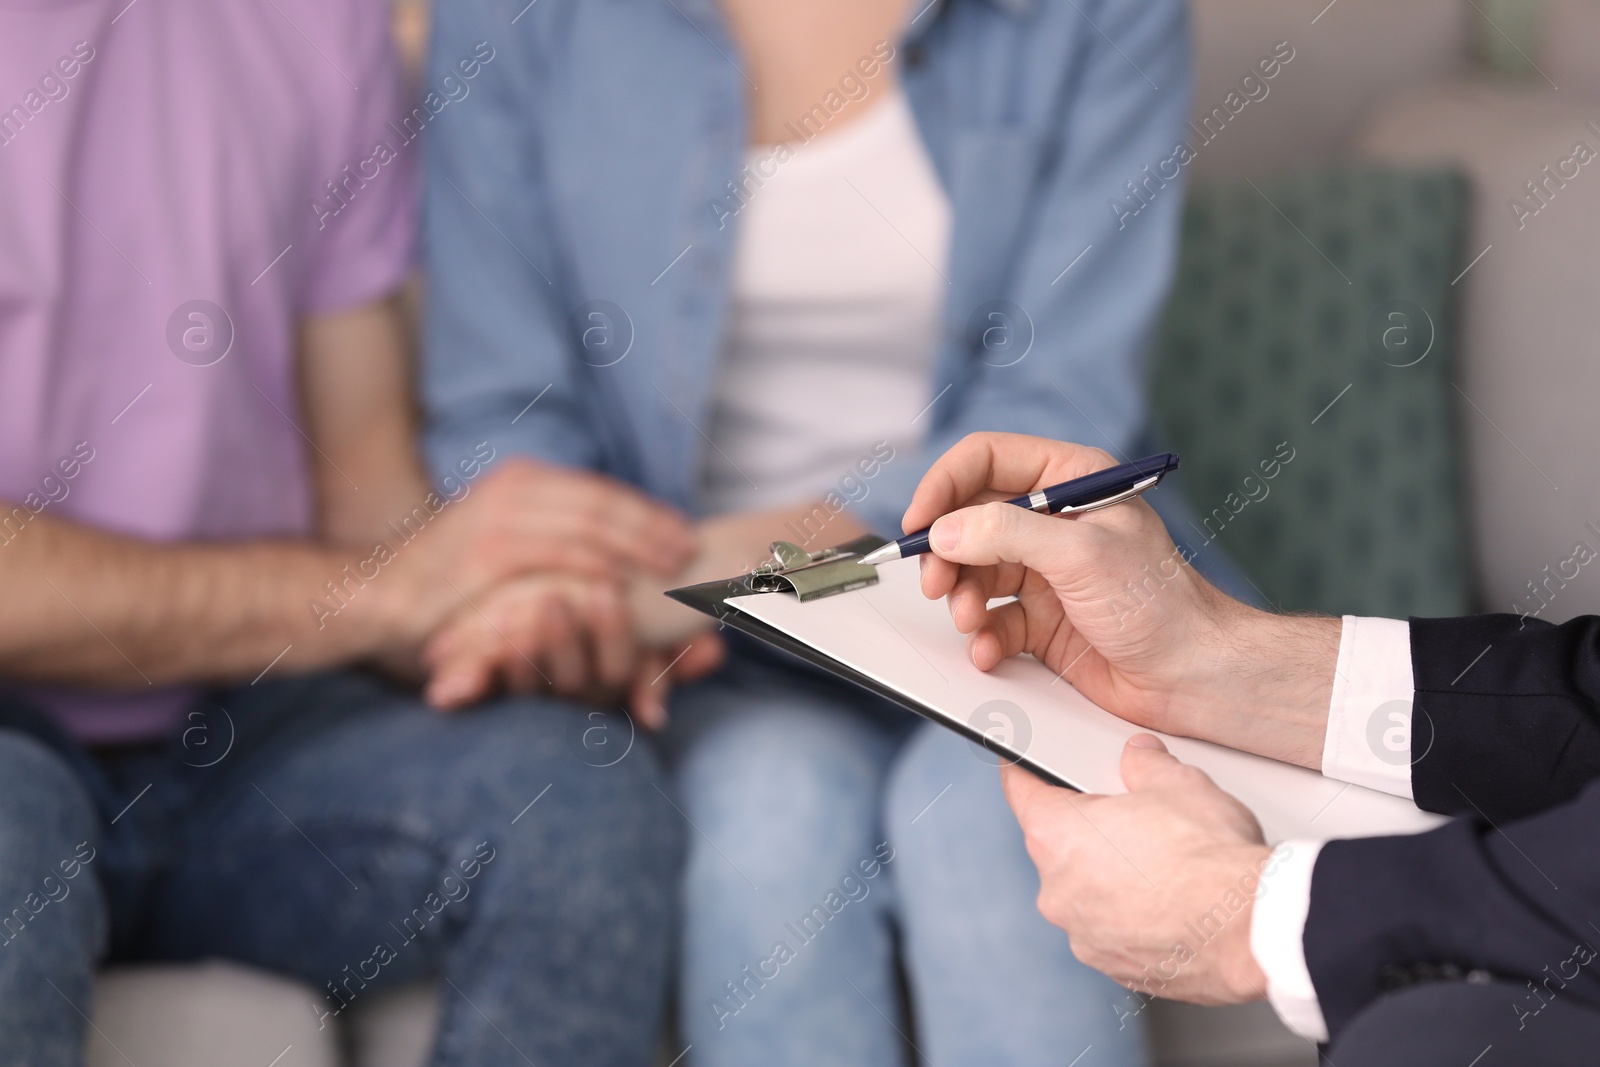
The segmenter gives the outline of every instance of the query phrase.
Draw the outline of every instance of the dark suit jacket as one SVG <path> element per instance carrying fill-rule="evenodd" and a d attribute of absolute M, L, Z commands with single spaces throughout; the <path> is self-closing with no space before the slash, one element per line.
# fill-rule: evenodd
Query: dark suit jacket
<path fill-rule="evenodd" d="M 1316 863 L 1303 945 L 1331 1038 L 1384 990 L 1410 982 L 1482 971 L 1528 989 L 1524 1000 L 1505 1009 L 1528 1019 L 1554 997 L 1600 1008 L 1600 617 L 1587 617 L 1556 626 L 1507 614 L 1455 619 L 1411 619 L 1411 649 L 1416 691 L 1412 736 L 1414 797 L 1421 808 L 1461 817 L 1423 835 L 1329 842 Z"/>

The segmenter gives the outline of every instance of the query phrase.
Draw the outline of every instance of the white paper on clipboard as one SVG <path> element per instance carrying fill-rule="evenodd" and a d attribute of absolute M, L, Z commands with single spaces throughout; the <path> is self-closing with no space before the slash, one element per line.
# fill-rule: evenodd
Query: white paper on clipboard
<path fill-rule="evenodd" d="M 944 605 L 921 596 L 917 567 L 907 562 L 880 566 L 878 585 L 804 603 L 789 594 L 771 593 L 728 598 L 727 603 L 902 695 L 934 718 L 974 725 L 1087 793 L 1123 793 L 1119 759 L 1126 740 L 1141 730 L 1098 707 L 1032 657 L 1018 657 L 985 674 L 972 665 Z M 1421 832 L 1446 820 L 1420 810 L 1409 800 L 1327 778 L 1310 770 L 1193 739 L 1161 735 L 1175 756 L 1200 768 L 1257 814 L 1269 843 L 1291 838 L 1343 838 Z"/>

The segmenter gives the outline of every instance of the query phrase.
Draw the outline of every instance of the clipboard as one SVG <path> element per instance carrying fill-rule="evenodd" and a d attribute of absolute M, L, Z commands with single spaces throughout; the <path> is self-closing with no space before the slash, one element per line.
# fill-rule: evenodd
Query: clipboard
<path fill-rule="evenodd" d="M 1319 773 L 1199 740 L 1143 730 L 1097 707 L 1033 657 L 1017 657 L 984 674 L 972 665 L 944 606 L 921 597 L 917 568 L 905 562 L 872 568 L 854 560 L 885 541 L 867 536 L 814 554 L 791 545 L 775 546 L 775 559 L 748 574 L 671 591 L 666 595 L 738 631 L 960 734 L 988 761 L 1019 764 L 1052 784 L 1084 792 L 1121 793 L 1120 754 L 1127 737 L 1140 732 L 1158 733 L 1178 758 L 1200 767 L 1256 814 L 1269 840 L 1374 836 L 1420 832 L 1446 821 L 1403 798 L 1322 777 Z"/>
<path fill-rule="evenodd" d="M 887 542 L 883 538 L 869 535 L 823 551 L 820 559 L 789 543 L 774 542 L 774 563 L 727 579 L 668 590 L 665 595 L 728 626 L 789 653 L 810 664 L 835 672 L 834 660 L 823 651 L 800 641 L 728 603 L 731 599 L 755 594 L 791 591 L 803 600 L 839 594 L 861 587 L 853 580 L 861 576 L 869 584 L 877 583 L 877 568 L 855 564 L 853 559 Z M 819 563 L 847 565 L 858 571 L 870 571 L 868 575 L 829 580 L 829 572 L 820 568 L 808 577 L 797 572 Z M 857 671 L 856 677 L 848 679 L 891 699 L 895 698 Z M 803 595 L 793 587 L 798 577 L 808 590 Z M 782 565 L 787 557 L 790 566 Z"/>

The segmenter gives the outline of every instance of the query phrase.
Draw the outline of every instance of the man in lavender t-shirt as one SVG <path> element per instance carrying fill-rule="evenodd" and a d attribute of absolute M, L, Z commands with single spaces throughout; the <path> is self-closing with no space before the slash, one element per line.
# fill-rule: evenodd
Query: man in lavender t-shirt
<path fill-rule="evenodd" d="M 486 38 L 411 110 L 403 101 L 379 0 L 0 0 L 0 1036 L 0 1065 L 79 1063 L 93 968 L 101 961 L 229 957 L 301 977 L 319 990 L 309 1008 L 325 1026 L 380 987 L 430 974 L 447 977 L 435 1064 L 646 1063 L 658 1016 L 680 819 L 668 811 L 628 722 L 557 701 L 504 700 L 449 718 L 373 675 L 333 669 L 363 661 L 414 669 L 424 642 L 509 583 L 540 596 L 541 571 L 561 570 L 548 595 L 570 621 L 608 598 L 623 567 L 674 568 L 692 548 L 681 518 L 598 476 L 555 472 L 474 449 L 430 492 L 413 446 L 408 364 L 397 294 L 411 266 L 416 138 L 463 107 L 495 44 Z M 622 740 L 597 751 L 597 724 Z M 459 703 L 436 677 L 434 703 Z"/>

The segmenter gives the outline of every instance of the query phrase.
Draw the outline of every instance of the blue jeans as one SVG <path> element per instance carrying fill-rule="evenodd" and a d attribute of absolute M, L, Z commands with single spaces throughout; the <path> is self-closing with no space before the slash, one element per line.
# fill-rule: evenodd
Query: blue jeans
<path fill-rule="evenodd" d="M 221 956 L 300 978 L 319 991 L 306 1009 L 326 1025 L 377 990 L 428 976 L 442 977 L 443 1015 L 431 1062 L 435 1065 L 645 1065 L 658 1037 L 677 901 L 670 888 L 679 870 L 683 822 L 657 787 L 653 753 L 622 719 L 555 702 L 505 700 L 449 718 L 358 674 L 333 674 L 239 688 L 198 705 L 181 732 L 164 743 L 90 754 L 13 699 L 0 704 L 0 1029 L 0 1064 L 50 1067 L 81 1063 L 93 970 L 99 961 L 178 961 Z"/>
<path fill-rule="evenodd" d="M 907 1044 L 938 1067 L 1062 1066 L 1093 1045 L 1082 1066 L 1113 1067 L 1144 1062 L 1143 1034 L 1121 988 L 1074 959 L 1066 935 L 1042 919 L 1034 903 L 1040 887 L 990 754 L 865 692 L 760 659 L 748 649 L 718 675 L 675 695 L 667 743 L 680 803 L 693 827 L 685 885 L 686 925 L 679 994 L 681 1028 L 697 1067 L 732 1065 L 876 1065 L 909 1062 Z M 899 994 L 897 956 L 907 980 L 909 998 Z"/>

